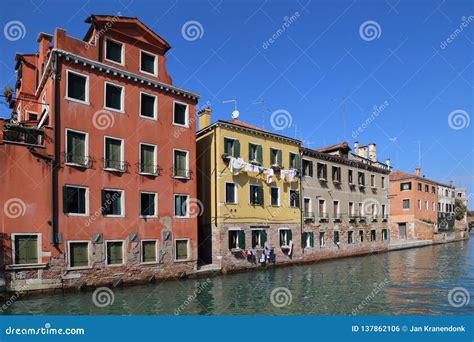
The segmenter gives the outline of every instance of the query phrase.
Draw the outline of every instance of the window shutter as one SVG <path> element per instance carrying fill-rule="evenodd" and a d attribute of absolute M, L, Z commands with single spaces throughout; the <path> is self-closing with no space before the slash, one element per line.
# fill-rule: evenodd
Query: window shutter
<path fill-rule="evenodd" d="M 279 166 L 282 166 L 282 151 L 280 150 L 278 150 L 277 155 L 277 162 Z"/>
<path fill-rule="evenodd" d="M 224 137 L 224 153 L 227 154 L 231 154 L 229 153 L 232 152 L 227 150 L 228 146 L 229 139 Z"/>
<path fill-rule="evenodd" d="M 312 177 L 313 177 L 313 161 L 309 161 L 309 176 Z"/>
<path fill-rule="evenodd" d="M 295 197 L 295 203 L 297 208 L 301 207 L 300 206 L 300 199 L 299 192 L 297 191 L 294 193 L 296 194 Z"/>
<path fill-rule="evenodd" d="M 249 155 L 248 158 L 249 162 L 253 161 L 252 150 L 252 145 L 250 142 L 248 145 L 248 151 Z"/>
<path fill-rule="evenodd" d="M 308 233 L 310 234 L 310 246 L 313 247 L 314 247 L 314 233 L 312 232 Z"/>
<path fill-rule="evenodd" d="M 262 242 L 262 246 L 264 246 L 264 245 L 267 240 L 267 232 L 264 230 L 260 231 L 262 232 L 262 240 L 261 238 Z"/>
<path fill-rule="evenodd" d="M 257 233 L 256 231 L 252 231 L 252 247 L 255 247 L 256 246 L 257 238 Z"/>
<path fill-rule="evenodd" d="M 235 158 L 239 158 L 240 156 L 240 144 L 239 140 L 234 140 L 234 142 L 233 146 L 234 150 L 233 153 Z"/>
<path fill-rule="evenodd" d="M 295 167 L 297 170 L 301 170 L 300 169 L 301 162 L 300 155 L 296 154 L 295 157 Z"/>
<path fill-rule="evenodd" d="M 288 230 L 288 243 L 291 239 L 292 241 L 292 231 L 290 230 Z"/>
<path fill-rule="evenodd" d="M 261 186 L 257 187 L 258 191 L 257 189 L 258 197 L 258 201 L 260 205 L 264 205 L 264 200 L 263 187 L 259 187 Z"/>
<path fill-rule="evenodd" d="M 65 186 L 63 186 L 63 211 L 65 214 L 69 213 L 68 201 L 67 196 L 67 187 Z"/>
<path fill-rule="evenodd" d="M 258 163 L 262 164 L 263 162 L 262 151 L 262 147 L 261 145 L 257 145 L 257 159 Z"/>
<path fill-rule="evenodd" d="M 306 247 L 306 243 L 307 237 L 309 233 L 305 232 L 303 232 L 302 237 L 302 246 L 303 248 Z"/>
<path fill-rule="evenodd" d="M 228 249 L 231 250 L 232 248 L 232 231 L 228 231 Z"/>
<path fill-rule="evenodd" d="M 102 215 L 106 215 L 107 213 L 107 207 L 109 206 L 106 206 L 106 192 L 105 190 L 101 190 L 102 206 L 101 204 L 102 210 Z"/>
<path fill-rule="evenodd" d="M 239 247 L 240 249 L 244 249 L 245 247 L 245 233 L 244 231 L 240 231 L 238 232 L 239 238 Z"/>
<path fill-rule="evenodd" d="M 323 176 L 326 180 L 327 178 L 327 165 L 324 165 L 323 168 Z"/>

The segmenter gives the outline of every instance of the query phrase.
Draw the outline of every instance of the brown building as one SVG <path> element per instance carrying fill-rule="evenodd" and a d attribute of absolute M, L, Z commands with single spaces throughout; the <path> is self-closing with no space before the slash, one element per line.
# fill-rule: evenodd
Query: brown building
<path fill-rule="evenodd" d="M 16 89 L 9 100 L 13 112 L 11 120 L 0 120 L 0 187 L 2 262 L 1 274 L 9 289 L 40 289 L 129 282 L 183 274 L 194 270 L 197 259 L 197 213 L 195 169 L 195 106 L 199 95 L 174 86 L 166 68 L 166 52 L 171 48 L 168 43 L 136 18 L 91 15 L 86 21 L 90 26 L 83 40 L 69 37 L 63 29 L 56 29 L 54 35 L 40 33 L 37 40 L 39 45 L 38 53 L 16 55 Z"/>

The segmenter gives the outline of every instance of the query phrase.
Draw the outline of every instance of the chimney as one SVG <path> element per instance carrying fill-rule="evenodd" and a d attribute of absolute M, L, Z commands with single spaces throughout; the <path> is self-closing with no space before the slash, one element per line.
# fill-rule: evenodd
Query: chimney
<path fill-rule="evenodd" d="M 416 169 L 415 167 L 415 175 L 418 177 L 420 177 L 421 170 L 418 166 Z"/>
<path fill-rule="evenodd" d="M 198 112 L 198 130 L 204 129 L 205 128 L 209 126 L 211 121 L 211 111 L 212 111 L 210 107 L 205 107 Z"/>
<path fill-rule="evenodd" d="M 359 143 L 360 142 L 356 141 L 354 143 L 354 154 L 358 155 L 359 147 Z"/>
<path fill-rule="evenodd" d="M 377 161 L 376 154 L 376 144 L 374 143 L 370 143 L 368 147 L 369 152 L 368 159 L 373 162 L 375 162 Z"/>
<path fill-rule="evenodd" d="M 391 164 L 391 162 L 389 158 L 387 159 L 386 160 L 386 164 L 389 169 L 391 166 L 390 162 Z"/>

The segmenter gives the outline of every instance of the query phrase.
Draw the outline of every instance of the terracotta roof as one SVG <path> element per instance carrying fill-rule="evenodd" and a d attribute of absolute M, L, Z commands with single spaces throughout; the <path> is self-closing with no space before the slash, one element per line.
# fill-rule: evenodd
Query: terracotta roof
<path fill-rule="evenodd" d="M 314 150 L 321 153 L 323 153 L 343 149 L 350 150 L 349 146 L 347 142 L 343 142 L 341 143 L 340 143 L 324 147 L 317 149 Z"/>
<path fill-rule="evenodd" d="M 432 183 L 437 185 L 441 185 L 442 184 L 427 178 L 418 176 L 404 172 L 400 171 L 394 171 L 396 172 L 392 172 L 389 177 L 390 181 L 395 181 L 407 179 L 414 179 L 421 180 L 423 181 Z"/>
<path fill-rule="evenodd" d="M 271 133 L 268 131 L 253 125 L 247 123 L 237 119 L 233 119 L 231 120 L 222 120 L 225 122 L 243 127 L 255 130 L 261 131 L 267 133 Z"/>

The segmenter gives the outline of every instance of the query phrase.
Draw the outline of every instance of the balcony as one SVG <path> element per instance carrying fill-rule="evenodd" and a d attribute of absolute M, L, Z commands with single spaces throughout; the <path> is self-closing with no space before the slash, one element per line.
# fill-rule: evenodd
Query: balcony
<path fill-rule="evenodd" d="M 106 158 L 102 158 L 103 164 L 103 168 L 105 171 L 116 172 L 125 173 L 128 169 L 129 163 L 125 161 L 119 160 L 114 160 Z"/>
<path fill-rule="evenodd" d="M 313 221 L 314 223 L 315 217 L 314 213 L 307 211 L 306 210 L 303 214 L 303 217 L 305 221 Z"/>
<path fill-rule="evenodd" d="M 183 179 L 190 179 L 191 177 L 191 170 L 187 169 L 184 169 L 172 168 L 172 174 L 174 178 Z"/>
<path fill-rule="evenodd" d="M 140 163 L 136 163 L 136 165 L 138 169 L 138 173 L 142 175 L 155 177 L 160 175 L 161 168 L 156 164 L 150 164 Z"/>
<path fill-rule="evenodd" d="M 372 215 L 371 218 L 372 223 L 373 222 L 377 222 L 378 220 L 378 216 L 376 215 Z"/>
<path fill-rule="evenodd" d="M 382 220 L 383 222 L 387 222 L 389 217 L 388 215 L 382 215 Z"/>
<path fill-rule="evenodd" d="M 339 214 L 334 214 L 334 216 L 333 221 L 336 222 L 342 222 L 342 215 L 338 213 Z"/>
<path fill-rule="evenodd" d="M 21 144 L 31 146 L 44 147 L 44 130 L 31 127 L 27 127 L 5 123 L 3 131 L 3 138 L 4 142 L 8 143 Z"/>
<path fill-rule="evenodd" d="M 350 214 L 349 217 L 349 222 L 353 223 L 356 222 L 357 216 L 352 214 Z"/>
<path fill-rule="evenodd" d="M 65 163 L 70 166 L 73 166 L 81 168 L 91 168 L 94 161 L 92 157 L 79 154 L 71 152 L 64 152 L 63 155 Z"/>
<path fill-rule="evenodd" d="M 367 221 L 367 219 L 365 215 L 360 215 L 359 217 L 359 221 L 360 223 L 364 223 L 364 225 Z"/>
<path fill-rule="evenodd" d="M 326 213 L 321 213 L 323 214 L 319 214 L 319 222 L 328 222 L 329 220 L 328 214 Z"/>

